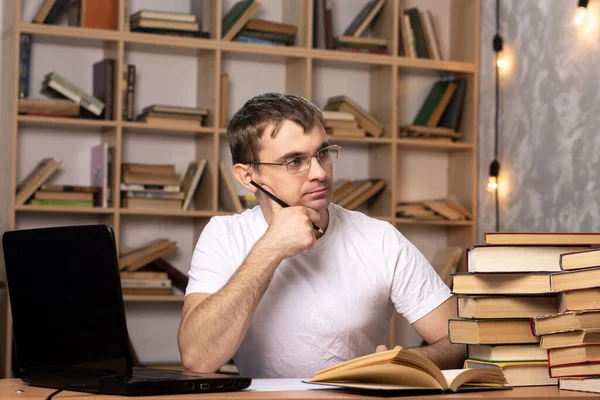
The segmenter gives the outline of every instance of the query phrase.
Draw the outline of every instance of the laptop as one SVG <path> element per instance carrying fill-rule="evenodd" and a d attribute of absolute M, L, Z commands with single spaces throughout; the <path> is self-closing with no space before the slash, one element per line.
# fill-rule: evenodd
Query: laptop
<path fill-rule="evenodd" d="M 29 385 L 104 394 L 127 395 L 150 395 L 233 391 L 245 389 L 250 385 L 252 379 L 233 375 L 167 370 L 133 367 L 123 301 L 114 235 L 111 227 L 104 225 L 87 225 L 10 231 L 3 234 L 3 246 L 9 295 L 13 320 L 14 346 L 19 377 Z"/>

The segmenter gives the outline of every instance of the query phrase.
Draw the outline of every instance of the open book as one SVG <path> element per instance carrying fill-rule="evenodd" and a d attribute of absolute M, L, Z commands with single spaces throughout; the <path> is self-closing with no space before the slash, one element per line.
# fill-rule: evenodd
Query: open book
<path fill-rule="evenodd" d="M 317 371 L 314 377 L 306 382 L 311 383 L 338 386 L 343 388 L 367 390 L 388 391 L 405 390 L 409 391 L 428 390 L 453 391 L 472 390 L 503 389 L 506 380 L 501 369 L 495 368 L 462 369 L 450 370 L 440 370 L 433 362 L 418 354 L 401 348 L 371 354 Z"/>

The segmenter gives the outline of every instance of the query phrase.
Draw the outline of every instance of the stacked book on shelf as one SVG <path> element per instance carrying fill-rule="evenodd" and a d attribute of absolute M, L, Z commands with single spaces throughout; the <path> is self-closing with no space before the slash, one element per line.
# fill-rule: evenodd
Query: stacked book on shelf
<path fill-rule="evenodd" d="M 370 202 L 374 201 L 386 186 L 386 181 L 379 179 L 353 180 L 340 180 L 335 182 L 332 201 L 336 204 L 349 210 L 354 210 Z"/>
<path fill-rule="evenodd" d="M 443 59 L 432 15 L 429 10 L 422 11 L 417 8 L 410 8 L 405 10 L 400 9 L 399 25 L 400 29 L 398 55 L 412 58 L 428 58 L 438 60 Z"/>
<path fill-rule="evenodd" d="M 552 335 L 577 329 L 567 327 L 569 321 L 554 316 L 559 308 L 558 290 L 565 289 L 551 286 L 555 276 L 562 276 L 560 265 L 561 254 L 580 252 L 600 243 L 600 234 L 583 235 L 578 234 L 520 233 L 485 233 L 485 245 L 475 246 L 467 250 L 467 272 L 453 275 L 453 293 L 458 295 L 458 318 L 449 320 L 449 340 L 453 343 L 467 344 L 468 355 L 464 368 L 502 368 L 510 386 L 557 385 L 557 376 L 549 359 L 552 355 L 546 352 L 546 345 L 540 345 L 540 334 Z M 545 323 L 554 319 L 555 325 Z"/>
<path fill-rule="evenodd" d="M 395 207 L 396 217 L 405 218 L 424 221 L 465 221 L 472 220 L 472 214 L 459 203 L 453 199 L 447 198 L 442 199 L 435 199 L 407 202 L 398 202 Z"/>
<path fill-rule="evenodd" d="M 125 295 L 129 294 L 146 295 L 172 295 L 172 281 L 168 277 L 167 273 L 163 272 L 147 271 L 125 272 L 120 272 L 122 292 Z"/>
<path fill-rule="evenodd" d="M 143 268 L 154 262 L 175 252 L 177 248 L 176 242 L 160 238 L 144 244 L 138 247 L 126 250 L 119 256 L 119 268 L 121 272 L 121 281 L 123 294 L 158 295 L 168 295 L 172 294 L 172 282 L 168 275 L 165 271 L 142 271 Z"/>
<path fill-rule="evenodd" d="M 365 129 L 360 128 L 355 116 L 349 112 L 335 111 L 322 111 L 324 127 L 328 135 L 339 137 L 364 137 L 367 135 Z"/>
<path fill-rule="evenodd" d="M 560 255 L 560 271 L 550 274 L 550 289 L 558 295 L 558 306 L 548 313 L 533 318 L 532 325 L 533 332 L 540 337 L 542 348 L 547 350 L 551 377 L 559 378 L 559 388 L 600 393 L 600 323 L 600 249 L 568 249 Z"/>
<path fill-rule="evenodd" d="M 328 98 L 327 103 L 324 109 L 326 111 L 337 111 L 347 113 L 353 115 L 358 125 L 358 128 L 364 129 L 367 136 L 379 137 L 383 135 L 384 131 L 383 125 L 356 102 L 347 96 L 343 95 Z"/>
<path fill-rule="evenodd" d="M 459 131 L 463 105 L 465 100 L 467 83 L 465 78 L 460 78 L 456 79 L 443 79 L 435 82 L 418 112 L 411 125 L 400 127 L 400 137 L 411 137 L 424 138 L 447 142 L 459 139 L 463 136 Z"/>
<path fill-rule="evenodd" d="M 386 0 L 371 0 L 366 4 L 350 23 L 340 36 L 334 38 L 333 43 L 333 48 L 337 50 L 344 51 L 379 54 L 389 54 L 388 45 L 388 40 L 384 38 L 368 37 L 363 37 L 367 32 L 369 27 L 375 22 L 377 17 L 385 4 Z"/>
<path fill-rule="evenodd" d="M 94 118 L 100 117 L 103 113 L 105 104 L 94 96 L 86 92 L 78 86 L 56 72 L 53 72 L 46 74 L 43 83 L 42 93 L 52 98 L 67 99 L 72 101 L 82 107 L 85 113 L 89 113 Z"/>
<path fill-rule="evenodd" d="M 162 125 L 174 127 L 193 129 L 202 127 L 205 119 L 208 114 L 208 110 L 201 107 L 190 107 L 154 104 L 144 108 L 141 113 L 137 118 L 138 121 L 149 123 L 149 124 Z"/>
<path fill-rule="evenodd" d="M 296 41 L 297 27 L 290 24 L 279 23 L 260 19 L 250 19 L 237 36 L 236 40 L 241 42 L 274 45 L 278 45 L 293 46 Z"/>
<path fill-rule="evenodd" d="M 122 207 L 129 208 L 184 210 L 190 209 L 192 199 L 199 185 L 200 180 L 207 165 L 207 160 L 202 159 L 189 162 L 183 180 L 177 172 L 173 164 L 122 163 L 122 181 L 121 185 L 122 199 Z"/>
<path fill-rule="evenodd" d="M 94 199 L 99 190 L 98 187 L 77 185 L 53 185 L 47 184 L 41 186 L 34 194 L 32 199 L 28 203 L 32 205 L 49 206 L 78 207 L 94 207 Z"/>
<path fill-rule="evenodd" d="M 157 10 L 141 10 L 130 16 L 130 31 L 137 32 L 163 34 L 197 37 L 202 38 L 210 38 L 210 33 L 202 31 L 196 15 L 188 13 L 169 12 Z"/>
<path fill-rule="evenodd" d="M 18 104 L 18 113 L 22 115 L 53 117 L 78 117 L 80 114 L 80 105 L 70 100 L 56 99 L 26 98 L 20 98 Z"/>

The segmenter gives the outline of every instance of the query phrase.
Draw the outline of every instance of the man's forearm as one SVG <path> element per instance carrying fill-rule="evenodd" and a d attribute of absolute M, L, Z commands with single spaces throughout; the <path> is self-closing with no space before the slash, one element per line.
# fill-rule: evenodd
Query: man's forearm
<path fill-rule="evenodd" d="M 274 272 L 280 261 L 272 250 L 258 242 L 249 254 L 240 268 L 220 290 L 203 301 L 184 315 L 179 334 L 179 341 L 183 364 L 186 368 L 201 372 L 213 372 L 230 359 L 239 347 L 246 333 L 253 315 L 272 278 Z"/>
<path fill-rule="evenodd" d="M 447 336 L 430 345 L 411 349 L 411 351 L 415 351 L 431 360 L 441 369 L 453 369 L 462 368 L 466 355 L 466 349 L 465 345 L 455 344 L 451 344 Z"/>

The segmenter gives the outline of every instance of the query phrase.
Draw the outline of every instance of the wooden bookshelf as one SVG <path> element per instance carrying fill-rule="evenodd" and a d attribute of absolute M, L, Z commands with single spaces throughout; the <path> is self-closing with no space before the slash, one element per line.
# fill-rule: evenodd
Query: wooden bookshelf
<path fill-rule="evenodd" d="M 433 13 L 446 20 L 450 36 L 444 60 L 398 57 L 398 14 L 401 7 L 420 5 L 411 0 L 388 0 L 382 12 L 381 21 L 373 30 L 373 36 L 386 36 L 390 41 L 391 55 L 365 54 L 312 48 L 313 2 L 309 0 L 283 0 L 282 21 L 295 24 L 300 28 L 296 47 L 271 46 L 222 41 L 220 21 L 226 11 L 220 1 L 203 0 L 212 16 L 211 39 L 204 39 L 129 32 L 124 30 L 124 0 L 119 0 L 119 30 L 106 30 L 32 23 L 22 20 L 23 0 L 4 2 L 2 90 L 0 155 L 9 166 L 9 171 L 0 171 L 0 184 L 4 188 L 0 202 L 0 230 L 18 229 L 23 217 L 30 223 L 46 216 L 68 223 L 73 218 L 96 218 L 113 226 L 118 246 L 122 245 L 125 230 L 130 221 L 177 220 L 188 224 L 191 241 L 196 240 L 211 216 L 232 214 L 219 208 L 219 186 L 218 165 L 227 142 L 225 128 L 219 126 L 214 117 L 220 115 L 220 74 L 226 71 L 226 65 L 239 60 L 278 63 L 285 69 L 284 92 L 301 95 L 323 107 L 321 98 L 345 93 L 321 88 L 320 72 L 333 66 L 339 73 L 363 71 L 369 76 L 364 98 L 369 112 L 384 124 L 385 130 L 382 138 L 353 138 L 331 137 L 330 141 L 343 145 L 342 158 L 336 165 L 343 165 L 346 148 L 363 152 L 368 159 L 367 177 L 385 179 L 387 184 L 380 196 L 363 211 L 393 224 L 412 241 L 412 235 L 422 235 L 421 228 L 434 233 L 449 246 L 467 247 L 476 242 L 478 141 L 479 22 L 480 0 L 447 0 L 426 3 Z M 73 52 L 90 47 L 103 49 L 104 57 L 116 58 L 117 77 L 122 76 L 124 63 L 139 47 L 156 57 L 167 58 L 185 52 L 192 53 L 197 61 L 195 105 L 212 110 L 206 126 L 196 129 L 157 125 L 122 120 L 120 111 L 112 121 L 101 120 L 23 116 L 17 113 L 19 70 L 19 34 L 33 34 L 33 47 L 38 39 L 46 43 L 68 43 L 74 46 Z M 195 157 L 208 159 L 210 165 L 203 177 L 191 211 L 121 208 L 120 195 L 121 168 L 113 168 L 112 208 L 88 208 L 15 205 L 16 187 L 23 172 L 19 166 L 29 153 L 24 144 L 29 131 L 67 131 L 83 141 L 92 136 L 114 147 L 113 165 L 120 165 L 140 142 L 147 140 L 176 141 L 189 140 Z M 424 99 L 429 86 L 412 87 L 413 81 L 434 80 L 448 73 L 467 79 L 467 96 L 463 107 L 461 129 L 464 138 L 453 143 L 399 137 L 399 127 L 409 123 L 414 116 L 408 112 Z M 474 221 L 420 221 L 395 217 L 395 202 L 431 197 L 432 193 L 437 196 L 453 196 L 473 214 Z M 127 303 L 177 303 L 183 301 L 183 296 L 125 296 Z M 9 314 L 4 340 L 4 376 L 11 376 L 12 324 Z M 388 347 L 397 344 L 397 324 L 393 320 Z M 120 95 L 115 95 L 114 110 L 121 110 L 123 101 Z M 124 86 L 122 79 L 116 79 L 115 93 L 120 94 Z M 236 83 L 249 77 L 238 75 L 231 82 Z M 234 111 L 230 104 L 229 115 Z"/>

